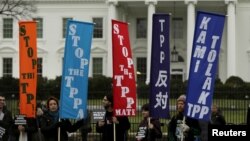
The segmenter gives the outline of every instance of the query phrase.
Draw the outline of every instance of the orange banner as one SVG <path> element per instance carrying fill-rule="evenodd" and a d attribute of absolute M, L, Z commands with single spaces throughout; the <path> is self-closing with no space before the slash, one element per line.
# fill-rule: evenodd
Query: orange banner
<path fill-rule="evenodd" d="M 37 78 L 37 55 L 36 26 L 36 22 L 32 21 L 27 21 L 23 22 L 19 22 L 19 41 L 20 71 L 20 104 L 20 114 L 26 115 L 26 117 L 35 117 L 36 105 L 36 98 Z"/>

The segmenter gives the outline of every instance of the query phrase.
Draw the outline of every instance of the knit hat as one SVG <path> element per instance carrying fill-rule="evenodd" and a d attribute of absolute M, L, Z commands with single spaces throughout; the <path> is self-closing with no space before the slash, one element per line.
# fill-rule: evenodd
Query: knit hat
<path fill-rule="evenodd" d="M 177 102 L 180 101 L 186 102 L 186 96 L 184 95 L 180 95 L 177 100 Z"/>
<path fill-rule="evenodd" d="M 149 104 L 147 103 L 148 104 L 144 104 L 141 109 L 143 111 L 149 111 Z"/>

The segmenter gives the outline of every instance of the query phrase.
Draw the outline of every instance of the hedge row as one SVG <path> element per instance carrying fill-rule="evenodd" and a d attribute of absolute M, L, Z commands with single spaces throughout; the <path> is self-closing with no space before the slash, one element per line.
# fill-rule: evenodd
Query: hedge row
<path fill-rule="evenodd" d="M 214 98 L 243 99 L 250 98 L 250 83 L 244 81 L 240 78 L 235 76 L 231 76 L 233 77 L 228 78 L 225 83 L 221 83 L 220 79 L 216 79 L 215 83 L 214 94 Z M 112 93 L 112 78 L 103 76 L 99 76 L 94 78 L 89 78 L 88 89 L 89 94 L 89 98 L 101 98 L 108 93 Z M 52 80 L 45 78 L 39 77 L 37 87 L 37 99 L 45 99 L 49 96 L 53 95 L 54 96 L 59 97 L 60 93 L 61 77 L 57 77 L 56 79 Z M 0 80 L 0 93 L 4 93 L 6 97 L 13 97 L 17 98 L 19 93 L 19 79 L 10 77 L 2 77 Z M 177 98 L 181 94 L 187 93 L 186 92 L 188 82 L 186 81 L 183 82 L 179 80 L 171 80 L 170 87 L 170 98 Z M 137 86 L 137 98 L 148 98 L 150 91 L 149 85 L 139 83 Z"/>

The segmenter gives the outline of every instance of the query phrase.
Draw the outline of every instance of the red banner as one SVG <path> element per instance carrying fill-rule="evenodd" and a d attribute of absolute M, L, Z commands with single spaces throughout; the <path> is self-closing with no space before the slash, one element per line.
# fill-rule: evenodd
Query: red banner
<path fill-rule="evenodd" d="M 114 116 L 135 116 L 136 110 L 136 87 L 135 82 L 134 67 L 133 63 L 129 37 L 128 28 L 128 24 L 123 22 L 112 20 L 112 33 L 113 55 L 113 85 L 114 107 Z"/>
<path fill-rule="evenodd" d="M 24 22 L 19 22 L 19 41 L 20 71 L 20 104 L 20 114 L 26 115 L 26 117 L 35 117 L 36 105 L 36 97 L 37 77 L 37 51 L 36 30 L 36 22 L 31 21 L 27 22 L 28 21 Z"/>

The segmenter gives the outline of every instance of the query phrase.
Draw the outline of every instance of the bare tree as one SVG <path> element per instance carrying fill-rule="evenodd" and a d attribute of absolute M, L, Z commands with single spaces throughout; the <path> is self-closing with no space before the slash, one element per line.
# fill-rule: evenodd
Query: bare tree
<path fill-rule="evenodd" d="M 31 14 L 36 12 L 35 1 L 36 0 L 0 0 L 0 15 L 4 15 L 13 17 L 19 19 L 21 17 L 31 17 Z"/>

